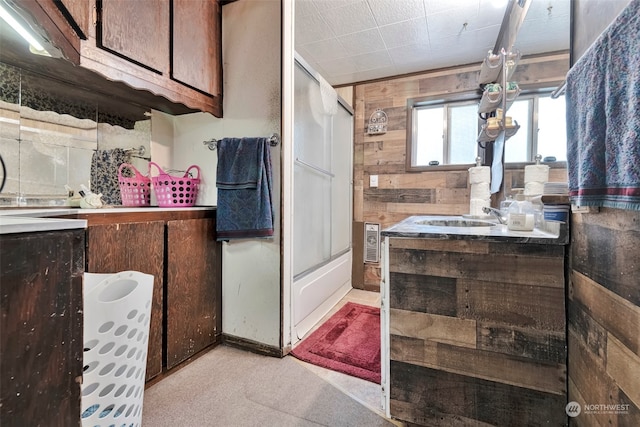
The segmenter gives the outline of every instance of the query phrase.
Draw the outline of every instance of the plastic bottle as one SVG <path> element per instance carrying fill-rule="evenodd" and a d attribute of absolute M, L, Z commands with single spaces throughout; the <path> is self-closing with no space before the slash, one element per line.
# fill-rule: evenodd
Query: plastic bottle
<path fill-rule="evenodd" d="M 535 212 L 532 203 L 525 200 L 524 195 L 518 194 L 515 201 L 511 203 L 508 209 L 508 219 L 507 223 L 508 229 L 516 231 L 533 231 L 535 224 Z"/>

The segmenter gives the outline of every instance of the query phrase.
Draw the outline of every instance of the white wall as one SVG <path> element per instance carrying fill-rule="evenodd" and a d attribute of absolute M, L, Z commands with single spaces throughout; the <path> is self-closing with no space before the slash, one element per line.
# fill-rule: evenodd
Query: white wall
<path fill-rule="evenodd" d="M 162 152 L 169 150 L 164 136 L 168 133 L 167 128 L 173 126 L 173 144 L 170 157 L 162 160 L 171 163 L 162 166 L 183 170 L 194 163 L 201 167 L 203 184 L 198 199 L 199 205 L 215 205 L 217 200 L 215 184 L 217 155 L 204 145 L 203 141 L 213 138 L 252 136 L 268 136 L 274 133 L 281 134 L 281 71 L 280 67 L 281 49 L 280 31 L 281 8 L 279 0 L 241 0 L 223 6 L 223 71 L 224 89 L 223 118 L 219 119 L 205 113 L 198 113 L 172 117 L 153 113 L 153 157 L 156 161 L 156 148 Z M 273 175 L 275 237 L 268 239 L 249 239 L 223 243 L 223 333 L 280 349 L 281 313 L 280 230 L 281 171 L 281 145 L 271 148 Z"/>

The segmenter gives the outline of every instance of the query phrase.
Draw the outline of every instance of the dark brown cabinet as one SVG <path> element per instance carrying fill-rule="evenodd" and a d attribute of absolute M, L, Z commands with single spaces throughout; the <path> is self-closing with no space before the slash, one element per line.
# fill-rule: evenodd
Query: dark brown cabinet
<path fill-rule="evenodd" d="M 215 240 L 215 211 L 198 211 L 184 210 L 128 213 L 84 214 L 80 218 L 88 220 L 86 256 L 88 273 L 113 273 L 126 270 L 133 270 L 154 275 L 154 297 L 152 309 L 146 377 L 147 381 L 172 368 L 204 349 L 220 341 L 221 331 L 221 244 Z"/>
<path fill-rule="evenodd" d="M 172 31 L 172 77 L 176 80 L 205 93 L 216 95 L 221 94 L 222 73 L 221 68 L 221 42 L 218 34 L 220 23 L 216 21 L 221 14 L 220 5 L 217 0 L 202 0 L 194 2 L 193 0 L 173 0 Z"/>
<path fill-rule="evenodd" d="M 167 221 L 167 279 L 165 301 L 166 299 L 167 369 L 171 368 L 214 343 L 221 332 L 221 287 L 215 284 L 219 283 L 221 260 L 221 251 L 215 239 L 215 219 L 192 219 L 192 220 Z"/>
<path fill-rule="evenodd" d="M 122 98 L 171 114 L 179 114 L 197 111 L 207 112 L 222 118 L 222 85 L 221 8 L 219 0 L 172 0 L 168 1 L 146 0 L 19 0 L 20 7 L 43 31 L 69 62 L 80 67 L 68 67 L 59 70 L 51 65 L 56 62 L 43 62 L 40 70 L 55 73 L 59 71 L 55 77 L 92 85 L 91 89 Z M 89 78 L 86 71 L 91 71 L 95 78 Z"/>
<path fill-rule="evenodd" d="M 86 253 L 87 267 L 87 272 L 94 273 L 115 273 L 128 270 L 138 271 L 154 276 L 154 287 L 147 358 L 146 379 L 149 380 L 162 372 L 162 335 L 163 313 L 164 231 L 165 225 L 163 221 L 157 221 L 105 224 L 98 224 L 92 225 L 90 219 L 87 231 L 87 249 Z"/>
<path fill-rule="evenodd" d="M 102 7 L 96 33 L 97 43 L 100 47 L 160 74 L 167 74 L 169 70 L 169 25 L 170 20 L 169 7 L 169 2 L 153 0 L 103 0 L 101 3 Z"/>
<path fill-rule="evenodd" d="M 82 284 L 84 267 L 84 252 L 85 230 L 70 230 L 0 235 L 0 423 L 3 427 L 42 426 L 80 426 L 80 417 L 83 344 Z"/>

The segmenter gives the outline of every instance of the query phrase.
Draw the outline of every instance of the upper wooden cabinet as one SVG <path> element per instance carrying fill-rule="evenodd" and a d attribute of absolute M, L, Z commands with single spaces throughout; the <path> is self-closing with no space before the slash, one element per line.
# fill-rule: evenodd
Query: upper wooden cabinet
<path fill-rule="evenodd" d="M 138 90 L 129 97 L 124 86 L 112 89 L 108 83 L 98 84 L 103 93 L 119 95 L 145 106 L 171 114 L 179 114 L 197 111 L 207 112 L 222 118 L 221 5 L 217 0 L 21 0 L 19 4 L 31 21 L 41 28 L 60 50 L 66 59 L 83 71 L 90 70 L 110 82 L 119 83 Z M 81 71 L 69 69 L 62 72 L 70 80 L 85 82 L 89 80 L 86 75 L 76 76 Z"/>
<path fill-rule="evenodd" d="M 169 42 L 169 34 L 170 18 L 169 2 L 153 0 L 102 0 L 102 8 L 96 30 L 97 46 L 160 74 L 166 76 L 169 72 L 170 55 Z M 197 6 L 197 2 L 190 2 Z"/>
<path fill-rule="evenodd" d="M 204 92 L 216 95 L 221 94 L 221 45 L 219 31 L 214 29 L 221 27 L 216 18 L 221 16 L 220 5 L 216 0 L 173 0 L 172 31 L 172 77 L 178 81 Z"/>

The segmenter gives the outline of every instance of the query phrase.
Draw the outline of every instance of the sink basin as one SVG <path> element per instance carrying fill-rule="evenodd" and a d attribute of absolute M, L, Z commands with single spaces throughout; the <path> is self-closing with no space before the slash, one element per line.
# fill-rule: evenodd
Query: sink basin
<path fill-rule="evenodd" d="M 449 227 L 489 227 L 497 225 L 496 223 L 489 221 L 478 220 L 462 219 L 430 219 L 426 220 L 418 221 L 415 224 L 432 226 Z"/>

